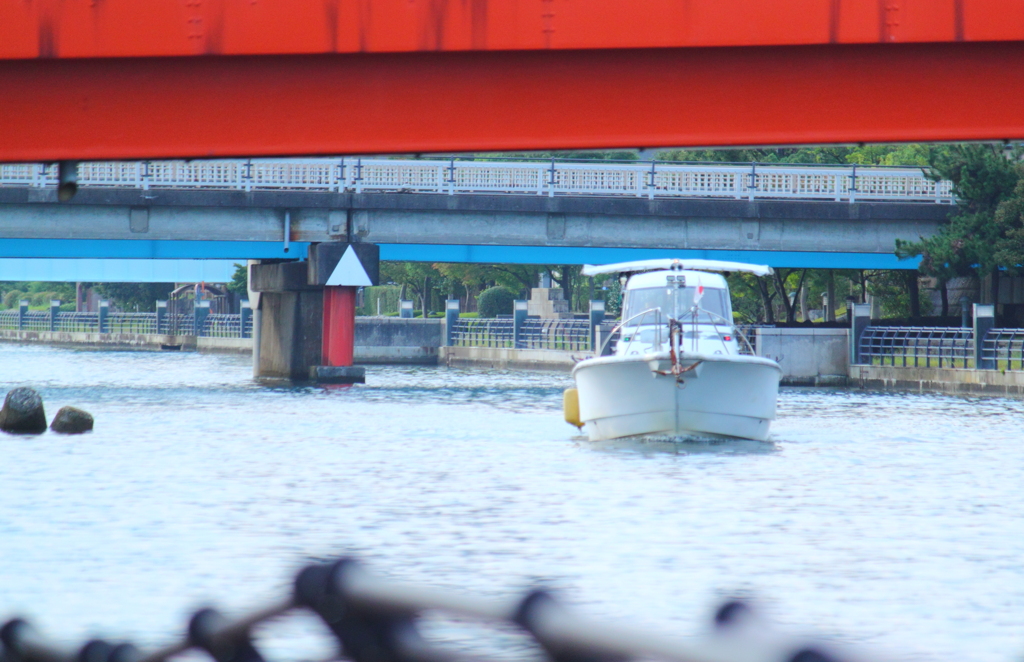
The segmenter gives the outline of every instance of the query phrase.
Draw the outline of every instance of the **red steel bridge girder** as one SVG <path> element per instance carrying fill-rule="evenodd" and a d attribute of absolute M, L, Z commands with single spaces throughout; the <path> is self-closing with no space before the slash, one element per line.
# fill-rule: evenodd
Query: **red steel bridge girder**
<path fill-rule="evenodd" d="M 51 57 L 126 57 L 438 51 L 693 47 L 1021 40 L 1024 36 L 1024 5 L 1018 0 L 698 0 L 462 0 L 162 0 L 8 0 L 0 4 L 0 59 Z"/>
<path fill-rule="evenodd" d="M 80 1 L 0 2 L 0 161 L 421 152 L 703 145 L 743 145 L 1016 139 L 1024 136 L 1024 5 L 1016 0 L 687 0 L 645 0 L 641 8 L 616 0 L 295 0 L 285 3 L 262 0 L 102 0 Z"/>
<path fill-rule="evenodd" d="M 944 44 L 478 53 L 48 60 L 0 63 L 0 161 L 305 154 L 388 153 L 678 145 L 752 145 L 906 141 L 997 140 L 1024 137 L 1024 44 L 1018 43 Z"/>

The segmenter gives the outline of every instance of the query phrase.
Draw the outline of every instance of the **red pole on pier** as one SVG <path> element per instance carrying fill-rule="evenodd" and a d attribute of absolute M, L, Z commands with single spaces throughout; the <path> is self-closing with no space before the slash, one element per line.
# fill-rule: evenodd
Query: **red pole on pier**
<path fill-rule="evenodd" d="M 322 358 L 324 366 L 353 366 L 354 358 L 356 292 L 357 288 L 352 286 L 325 286 L 323 303 Z"/>

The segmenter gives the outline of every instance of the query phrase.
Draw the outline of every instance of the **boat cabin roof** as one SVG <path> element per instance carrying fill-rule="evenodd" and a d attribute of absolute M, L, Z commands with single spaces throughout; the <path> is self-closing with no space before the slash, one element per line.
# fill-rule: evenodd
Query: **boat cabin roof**
<path fill-rule="evenodd" d="M 707 288 L 728 289 L 726 279 L 720 274 L 701 271 L 683 270 L 663 270 L 634 274 L 628 281 L 626 287 L 627 291 L 636 289 L 662 287 L 666 285 L 668 276 L 673 276 L 673 280 L 679 276 L 685 277 L 687 287 L 702 285 Z"/>
<path fill-rule="evenodd" d="M 590 276 L 613 273 L 622 275 L 664 270 L 695 270 L 717 272 L 741 272 L 750 273 L 760 276 L 770 275 L 774 272 L 770 266 L 716 260 L 664 258 L 658 259 L 633 261 L 603 265 L 584 265 L 582 271 L 583 275 Z"/>

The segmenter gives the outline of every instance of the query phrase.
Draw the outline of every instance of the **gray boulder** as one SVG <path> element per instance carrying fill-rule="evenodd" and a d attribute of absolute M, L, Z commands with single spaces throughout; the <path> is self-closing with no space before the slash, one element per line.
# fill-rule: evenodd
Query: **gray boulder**
<path fill-rule="evenodd" d="M 12 433 L 39 434 L 46 430 L 46 418 L 41 396 L 33 389 L 26 387 L 19 387 L 7 393 L 3 406 L 0 410 L 0 430 Z"/>
<path fill-rule="evenodd" d="M 69 406 L 65 406 L 60 409 L 55 416 L 50 427 L 54 432 L 69 434 L 75 434 L 87 432 L 92 430 L 94 421 L 93 416 L 84 410 Z"/>

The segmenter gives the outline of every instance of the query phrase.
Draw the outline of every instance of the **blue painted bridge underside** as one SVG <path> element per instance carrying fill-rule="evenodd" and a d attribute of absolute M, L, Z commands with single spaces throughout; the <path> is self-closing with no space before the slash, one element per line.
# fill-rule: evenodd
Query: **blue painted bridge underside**
<path fill-rule="evenodd" d="M 617 248 L 412 244 L 381 244 L 381 259 L 402 261 L 530 264 L 597 264 L 642 259 L 671 257 L 717 259 L 770 265 L 774 267 L 842 269 L 916 269 L 919 260 L 899 260 L 892 254 L 823 252 L 706 250 Z M 51 239 L 0 239 L 0 258 L 87 258 L 103 260 L 197 260 L 300 259 L 307 255 L 308 243 L 293 242 L 286 253 L 281 242 L 101 240 Z"/>
<path fill-rule="evenodd" d="M 381 244 L 381 260 L 433 262 L 454 262 L 496 264 L 503 263 L 526 264 L 601 264 L 634 260 L 664 258 L 696 258 L 735 261 L 789 268 L 852 269 L 916 269 L 920 259 L 900 260 L 893 254 L 817 252 L 733 251 L 719 250 L 563 247 L 488 246 L 401 244 Z"/>

